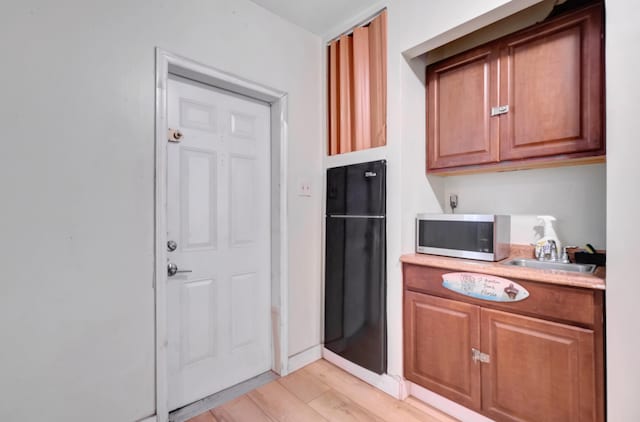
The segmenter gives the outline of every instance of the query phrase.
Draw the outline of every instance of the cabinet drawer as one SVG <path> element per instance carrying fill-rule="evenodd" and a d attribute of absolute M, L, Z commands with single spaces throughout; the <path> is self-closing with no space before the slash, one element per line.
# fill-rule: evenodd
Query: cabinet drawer
<path fill-rule="evenodd" d="M 592 327 L 600 322 L 594 320 L 596 313 L 596 301 L 602 298 L 595 295 L 600 293 L 592 290 L 534 282 L 517 279 L 512 279 L 527 289 L 529 293 L 529 297 L 521 301 L 511 303 L 495 302 L 472 298 L 452 291 L 442 286 L 442 275 L 456 271 L 446 270 L 410 264 L 403 264 L 404 281 L 406 289 L 479 305 L 483 307 L 507 311 L 556 321 L 573 323 L 587 327 Z"/>

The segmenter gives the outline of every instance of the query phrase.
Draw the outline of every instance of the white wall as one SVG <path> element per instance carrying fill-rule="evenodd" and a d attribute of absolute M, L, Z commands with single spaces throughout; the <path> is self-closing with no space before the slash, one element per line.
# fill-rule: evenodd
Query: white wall
<path fill-rule="evenodd" d="M 553 224 L 562 244 L 581 246 L 590 243 L 599 249 L 606 247 L 606 166 L 602 164 L 590 165 L 469 175 L 444 178 L 444 194 L 443 198 L 446 212 L 451 212 L 448 199 L 450 194 L 458 194 L 458 206 L 455 213 L 492 213 L 512 215 L 512 243 L 527 244 L 536 241 L 532 227 L 537 224 L 537 215 L 553 215 L 558 220 Z"/>
<path fill-rule="evenodd" d="M 637 396 L 640 391 L 640 361 L 637 355 L 640 348 L 640 329 L 638 325 L 638 299 L 640 295 L 640 281 L 637 265 L 640 260 L 640 253 L 635 245 L 640 236 L 640 225 L 637 220 L 640 215 L 640 167 L 638 163 L 640 155 L 640 143 L 638 139 L 638 117 L 640 97 L 637 80 L 640 73 L 640 57 L 637 53 L 640 40 L 640 3 L 635 0 L 606 0 L 606 57 L 607 107 L 607 275 L 606 307 L 607 311 L 607 377 L 608 421 L 640 421 L 640 401 Z"/>
<path fill-rule="evenodd" d="M 133 421 L 154 413 L 154 303 L 153 299 L 154 107 L 154 50 L 156 46 L 289 93 L 289 154 L 290 304 L 290 354 L 319 343 L 321 196 L 296 197 L 293 187 L 300 176 L 321 187 L 321 58 L 320 39 L 244 0 L 157 0 L 96 2 L 28 0 L 3 3 L 0 19 L 0 49 L 3 55 L 0 112 L 4 146 L 0 168 L 2 282 L 0 286 L 0 419 L 10 421 L 50 420 L 55 421 Z"/>

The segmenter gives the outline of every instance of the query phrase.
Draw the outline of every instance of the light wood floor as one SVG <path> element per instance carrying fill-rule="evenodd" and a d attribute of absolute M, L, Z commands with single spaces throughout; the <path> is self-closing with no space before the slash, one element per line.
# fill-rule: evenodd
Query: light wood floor
<path fill-rule="evenodd" d="M 192 418 L 187 422 L 256 422 L 267 421 L 272 422 L 342 421 L 432 422 L 452 422 L 456 420 L 410 397 L 404 401 L 399 401 L 356 378 L 324 360 L 319 360 L 291 374 L 256 389 L 238 398 L 219 407 Z"/>

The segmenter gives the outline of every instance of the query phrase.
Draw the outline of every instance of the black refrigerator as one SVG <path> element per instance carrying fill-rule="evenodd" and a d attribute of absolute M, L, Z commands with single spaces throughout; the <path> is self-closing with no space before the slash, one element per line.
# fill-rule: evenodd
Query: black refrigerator
<path fill-rule="evenodd" d="M 324 335 L 325 347 L 350 361 L 379 374 L 386 372 L 387 359 L 386 330 L 386 161 L 383 160 L 327 169 L 325 268 L 325 302 Z"/>

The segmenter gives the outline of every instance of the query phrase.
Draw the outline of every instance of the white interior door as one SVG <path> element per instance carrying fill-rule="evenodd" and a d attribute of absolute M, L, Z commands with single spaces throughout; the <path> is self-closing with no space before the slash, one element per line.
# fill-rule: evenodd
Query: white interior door
<path fill-rule="evenodd" d="M 270 369 L 272 358 L 270 322 L 270 109 L 268 105 L 175 77 L 168 83 L 168 119 L 170 128 L 179 130 L 183 135 L 179 143 L 168 142 L 167 239 L 177 244 L 176 250 L 167 252 L 169 261 L 177 266 L 179 272 L 168 278 L 168 375 L 169 409 L 173 410 L 236 384 Z"/>

